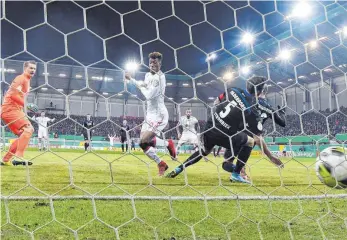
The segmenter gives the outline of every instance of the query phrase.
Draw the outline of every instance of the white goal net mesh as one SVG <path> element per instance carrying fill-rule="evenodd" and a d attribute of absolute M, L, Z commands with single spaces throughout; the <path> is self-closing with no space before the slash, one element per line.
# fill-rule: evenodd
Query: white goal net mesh
<path fill-rule="evenodd" d="M 320 151 L 329 146 L 347 146 L 347 2 L 341 1 L 1 1 L 1 100 L 16 76 L 22 73 L 24 61 L 34 60 L 38 63 L 36 75 L 32 79 L 26 103 L 35 103 L 52 121 L 47 124 L 48 140 L 40 139 L 38 129 L 40 125 L 30 111 L 25 111 L 35 130 L 23 159 L 33 162 L 31 166 L 1 166 L 1 238 L 6 239 L 261 239 L 342 239 L 347 236 L 347 189 L 330 188 L 321 183 L 316 175 L 315 160 Z M 283 129 L 269 119 L 264 126 L 264 139 L 272 153 L 282 160 L 284 167 L 280 168 L 271 163 L 260 147 L 255 147 L 244 169 L 252 184 L 230 183 L 230 174 L 222 169 L 224 149 L 188 168 L 175 178 L 158 177 L 157 164 L 141 152 L 139 141 L 141 128 L 146 122 L 146 99 L 135 86 L 124 81 L 127 63 L 131 62 L 139 68 L 130 72 L 136 80 L 143 80 L 149 68 L 147 55 L 155 50 L 163 54 L 162 70 L 166 78 L 165 102 L 169 115 L 169 121 L 162 133 L 165 140 L 172 139 L 178 144 L 178 137 L 186 126 L 178 123 L 188 108 L 198 121 L 202 134 L 217 97 L 232 85 L 244 88 L 246 80 L 255 75 L 267 77 L 268 88 L 267 99 L 274 107 L 281 106 L 286 112 L 287 126 Z M 177 161 L 172 161 L 165 147 L 157 149 L 157 153 L 169 166 L 167 173 L 186 160 L 195 149 L 187 144 L 182 146 Z M 11 132 L 9 126 L 1 122 L 1 157 L 5 155 L 16 138 Z M 122 124 L 125 119 L 128 125 L 127 138 L 122 144 Z M 95 125 L 88 130 L 83 125 L 88 113 Z M 89 148 L 84 152 L 86 139 L 91 139 Z M 189 136 L 199 134 L 187 131 Z"/>

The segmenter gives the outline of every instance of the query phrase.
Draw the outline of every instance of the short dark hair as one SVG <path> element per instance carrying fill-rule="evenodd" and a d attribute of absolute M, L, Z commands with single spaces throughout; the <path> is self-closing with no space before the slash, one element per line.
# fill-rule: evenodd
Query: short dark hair
<path fill-rule="evenodd" d="M 268 80 L 265 77 L 255 76 L 253 77 L 247 81 L 246 86 L 247 91 L 251 94 L 253 95 L 257 95 L 261 93 L 264 89 L 266 80 Z"/>
<path fill-rule="evenodd" d="M 151 53 L 147 56 L 151 59 L 159 59 L 157 60 L 162 61 L 163 56 L 162 55 L 160 52 L 153 52 Z"/>
<path fill-rule="evenodd" d="M 37 63 L 33 60 L 28 60 L 30 61 L 25 61 L 23 65 L 23 68 L 25 68 L 29 66 L 29 64 L 37 65 Z"/>

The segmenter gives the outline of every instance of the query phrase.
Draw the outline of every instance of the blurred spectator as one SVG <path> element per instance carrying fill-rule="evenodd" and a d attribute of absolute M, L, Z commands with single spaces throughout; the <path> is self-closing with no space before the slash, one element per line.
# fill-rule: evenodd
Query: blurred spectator
<path fill-rule="evenodd" d="M 264 126 L 266 135 L 271 136 L 284 136 L 307 135 L 325 135 L 334 136 L 339 133 L 347 133 L 347 107 L 341 107 L 338 112 L 336 109 L 332 111 L 327 110 L 321 111 L 306 111 L 305 113 L 294 115 L 287 115 L 287 124 L 285 129 L 275 125 L 271 119 L 266 122 Z M 123 119 L 126 119 L 130 127 L 130 131 L 129 133 L 131 138 L 138 138 L 140 135 L 141 127 L 144 120 L 142 117 L 123 116 L 121 117 L 112 117 L 108 121 L 106 117 L 92 117 L 94 124 L 94 136 L 106 136 L 109 134 L 114 134 L 120 137 L 120 127 L 122 124 Z M 57 119 L 49 125 L 49 132 L 53 132 L 58 135 L 81 135 L 83 131 L 83 126 L 82 126 L 85 116 L 71 115 L 68 119 L 66 116 L 59 114 L 45 113 L 48 117 Z M 170 138 L 177 139 L 177 134 L 175 128 L 177 124 L 177 121 L 170 121 L 164 133 L 165 138 Z M 199 121 L 202 130 L 204 130 L 205 121 Z M 34 127 L 37 131 L 38 126 L 36 122 L 32 121 Z"/>

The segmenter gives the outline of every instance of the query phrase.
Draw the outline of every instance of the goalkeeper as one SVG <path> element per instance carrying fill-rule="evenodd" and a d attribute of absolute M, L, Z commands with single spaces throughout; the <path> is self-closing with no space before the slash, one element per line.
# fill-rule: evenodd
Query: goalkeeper
<path fill-rule="evenodd" d="M 36 62 L 32 61 L 28 61 L 24 63 L 23 69 L 23 73 L 15 78 L 9 88 L 4 98 L 3 103 L 1 109 L 1 119 L 18 138 L 14 140 L 10 146 L 9 151 L 5 155 L 2 160 L 1 165 L 32 165 L 32 162 L 26 161 L 20 161 L 19 159 L 23 158 L 24 152 L 28 145 L 31 137 L 34 131 L 34 129 L 23 110 L 24 106 L 25 98 L 29 91 L 30 87 L 30 82 L 31 78 L 35 75 L 36 69 Z M 34 112 L 38 112 L 38 107 L 33 104 L 27 104 L 28 109 Z M 10 161 L 14 155 L 16 159 Z"/>

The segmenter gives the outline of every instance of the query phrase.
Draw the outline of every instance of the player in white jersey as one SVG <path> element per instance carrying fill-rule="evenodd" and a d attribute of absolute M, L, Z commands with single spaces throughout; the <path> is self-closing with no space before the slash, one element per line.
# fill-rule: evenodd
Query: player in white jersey
<path fill-rule="evenodd" d="M 168 111 L 164 102 L 164 98 L 166 83 L 165 75 L 160 71 L 162 60 L 162 54 L 158 52 L 149 53 L 149 64 L 150 72 L 146 73 L 144 81 L 138 81 L 132 78 L 130 73 L 125 73 L 125 79 L 136 86 L 142 93 L 146 99 L 147 109 L 145 120 L 142 126 L 139 145 L 146 155 L 158 164 L 159 174 L 161 177 L 168 168 L 168 165 L 157 156 L 155 147 L 160 146 L 166 146 L 172 158 L 176 159 L 176 153 L 174 144 L 172 140 L 165 141 L 159 137 L 168 123 Z"/>
<path fill-rule="evenodd" d="M 38 143 L 39 151 L 47 149 L 48 138 L 48 134 L 47 127 L 48 122 L 54 122 L 55 120 L 55 118 L 51 119 L 45 116 L 45 112 L 41 112 L 41 115 L 38 117 L 34 116 L 32 119 L 36 121 L 38 124 Z"/>
<path fill-rule="evenodd" d="M 110 143 L 109 142 L 110 145 L 109 150 L 113 150 L 112 149 L 114 145 L 114 141 L 116 137 L 116 134 L 112 135 L 108 134 L 108 136 Z"/>
<path fill-rule="evenodd" d="M 176 129 L 179 141 L 176 150 L 177 156 L 179 153 L 180 147 L 184 144 L 190 144 L 194 145 L 194 149 L 198 147 L 198 140 L 197 129 L 199 133 L 200 132 L 200 128 L 198 120 L 193 116 L 191 114 L 191 109 L 187 109 L 186 111 L 186 115 L 181 117 L 177 125 Z M 179 126 L 182 126 L 183 129 L 182 134 L 180 132 Z"/>

